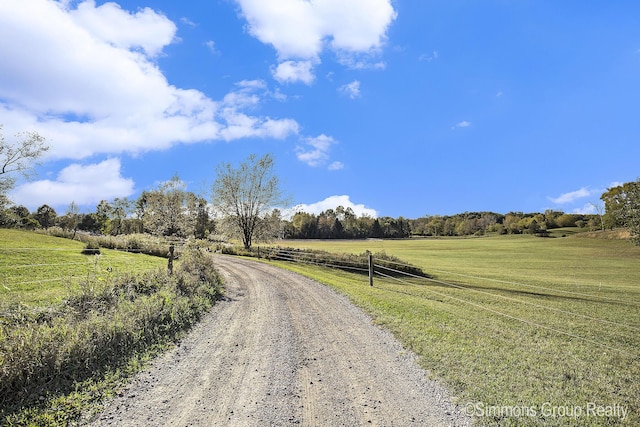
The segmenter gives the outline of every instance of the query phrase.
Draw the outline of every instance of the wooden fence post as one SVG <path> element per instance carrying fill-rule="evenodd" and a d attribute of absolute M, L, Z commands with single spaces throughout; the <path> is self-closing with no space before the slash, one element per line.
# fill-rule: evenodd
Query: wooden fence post
<path fill-rule="evenodd" d="M 168 268 L 168 271 L 169 275 L 172 275 L 173 271 L 174 250 L 174 246 L 172 243 L 169 248 Z"/>
<path fill-rule="evenodd" d="M 369 285 L 373 287 L 373 283 L 374 267 L 372 253 L 369 251 L 367 251 L 368 259 L 369 279 Z"/>

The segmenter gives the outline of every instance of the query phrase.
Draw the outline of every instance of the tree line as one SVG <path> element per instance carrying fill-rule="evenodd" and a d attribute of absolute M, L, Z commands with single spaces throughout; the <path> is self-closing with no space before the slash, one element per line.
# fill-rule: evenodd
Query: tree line
<path fill-rule="evenodd" d="M 192 237 L 203 239 L 216 229 L 206 199 L 186 190 L 186 184 L 176 175 L 168 181 L 159 185 L 156 189 L 145 191 L 136 199 L 116 198 L 111 201 L 104 200 L 100 201 L 93 212 L 80 214 L 78 206 L 72 202 L 63 215 L 58 215 L 55 209 L 45 204 L 32 213 L 24 206 L 11 206 L 0 212 L 0 226 L 4 227 L 32 229 L 57 226 L 69 231 L 82 231 L 95 234 L 112 235 L 146 233 L 159 236 Z"/>
<path fill-rule="evenodd" d="M 604 223 L 611 227 L 620 225 L 619 221 L 598 215 L 570 214 L 559 211 L 548 210 L 543 213 L 532 213 L 512 212 L 505 214 L 490 212 L 467 212 L 449 216 L 429 215 L 415 219 L 384 217 L 375 218 L 365 215 L 358 217 L 350 207 L 339 206 L 335 209 L 328 209 L 318 214 L 297 211 L 290 219 L 283 219 L 280 211 L 275 209 L 262 216 L 250 215 L 240 221 L 246 223 L 251 217 L 256 223 L 251 234 L 251 228 L 242 229 L 248 234 L 237 237 L 246 239 L 247 247 L 251 246 L 249 239 L 260 241 L 267 241 L 277 239 L 351 239 L 374 238 L 406 238 L 412 236 L 446 237 L 497 234 L 530 234 L 544 237 L 551 229 L 563 227 L 577 227 L 587 230 L 601 230 Z M 96 234 L 113 235 L 144 233 L 161 236 L 204 239 L 223 234 L 234 226 L 227 223 L 228 219 L 214 218 L 207 199 L 185 190 L 184 184 L 177 175 L 169 181 L 160 185 L 157 189 L 142 192 L 138 199 L 117 198 L 111 201 L 102 200 L 91 213 L 79 213 L 76 205 L 72 203 L 64 214 L 60 216 L 51 206 L 43 205 L 33 212 L 22 206 L 13 206 L 0 212 L 0 227 L 32 229 L 57 226 L 69 231 L 82 231 Z M 238 221 L 237 217 L 230 215 L 231 221 Z"/>
<path fill-rule="evenodd" d="M 410 221 L 402 217 L 397 218 L 385 217 L 375 218 L 365 215 L 358 217 L 350 207 L 339 206 L 335 209 L 328 209 L 318 214 L 302 212 L 296 212 L 290 220 L 284 221 L 282 238 L 297 239 L 336 239 L 381 238 L 402 238 L 409 237 L 411 233 Z"/>
<path fill-rule="evenodd" d="M 111 201 L 101 200 L 93 213 L 81 213 L 76 203 L 71 203 L 63 215 L 58 215 L 54 208 L 44 203 L 33 213 L 23 206 L 14 204 L 7 198 L 7 192 L 15 182 L 3 174 L 20 170 L 6 167 L 15 163 L 14 157 L 2 159 L 17 151 L 5 148 L 4 142 L 0 139 L 0 183 L 4 183 L 0 188 L 0 227 L 29 229 L 59 227 L 74 233 L 80 231 L 97 234 L 112 235 L 143 233 L 168 237 L 206 239 L 216 233 L 216 237 L 225 240 L 237 238 L 243 242 L 245 248 L 250 248 L 254 240 L 271 240 L 282 235 L 282 218 L 279 210 L 272 207 L 284 204 L 278 178 L 274 173 L 274 162 L 269 154 L 259 158 L 253 154 L 237 168 L 225 163 L 218 166 L 216 178 L 211 190 L 211 199 L 189 191 L 178 175 L 150 190 L 143 191 L 137 199 L 117 198 Z M 25 164 L 36 159 L 40 154 L 23 149 L 18 152 Z M 43 140 L 39 137 L 25 139 L 21 145 L 42 144 Z"/>
<path fill-rule="evenodd" d="M 605 209 L 597 209 L 598 215 L 574 214 L 551 210 L 540 213 L 511 212 L 504 215 L 492 212 L 467 212 L 450 216 L 430 215 L 415 219 L 384 217 L 357 216 L 351 208 L 341 206 L 318 213 L 295 212 L 290 219 L 283 219 L 281 211 L 275 207 L 287 205 L 274 170 L 274 161 L 269 154 L 259 158 L 253 154 L 236 168 L 226 163 L 218 165 L 210 199 L 186 190 L 186 184 L 176 175 L 153 190 L 143 191 L 137 199 L 117 198 L 110 201 L 102 200 L 91 213 L 80 213 L 78 206 L 73 202 L 61 216 L 49 205 L 42 205 L 33 213 L 23 206 L 15 205 L 6 196 L 15 183 L 15 173 L 29 176 L 37 159 L 49 149 L 43 137 L 34 132 L 17 134 L 18 141 L 12 144 L 5 141 L 0 127 L 0 227 L 33 229 L 57 226 L 73 232 L 79 231 L 111 235 L 145 233 L 160 236 L 204 239 L 215 235 L 222 239 L 238 238 L 249 249 L 254 241 L 268 241 L 278 238 L 303 239 L 402 238 L 413 236 L 461 236 L 495 234 L 527 234 L 546 236 L 551 229 L 562 227 L 577 227 L 593 230 L 618 227 L 624 227 L 630 230 L 633 242 L 640 245 L 640 179 L 608 189 L 601 197 Z"/>
<path fill-rule="evenodd" d="M 561 211 L 548 210 L 543 213 L 532 213 L 512 212 L 505 214 L 490 212 L 467 212 L 449 216 L 429 215 L 415 219 L 384 217 L 374 218 L 367 216 L 356 217 L 352 209 L 340 206 L 335 209 L 329 209 L 316 215 L 304 212 L 297 212 L 289 222 L 285 220 L 283 238 L 302 239 L 316 238 L 323 239 L 360 238 L 403 238 L 413 236 L 431 236 L 431 237 L 484 235 L 491 234 L 529 234 L 546 237 L 551 229 L 563 227 L 577 227 L 589 230 L 602 230 L 602 220 L 600 215 L 568 214 Z"/>

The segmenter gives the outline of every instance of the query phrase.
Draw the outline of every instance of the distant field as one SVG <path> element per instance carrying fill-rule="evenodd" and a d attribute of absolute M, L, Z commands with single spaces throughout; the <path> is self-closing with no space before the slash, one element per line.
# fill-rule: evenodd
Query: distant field
<path fill-rule="evenodd" d="M 160 258 L 111 250 L 101 249 L 101 255 L 96 256 L 80 254 L 85 245 L 80 242 L 23 231 L 6 229 L 0 229 L 0 298 L 3 303 L 19 302 L 24 304 L 40 306 L 60 301 L 85 278 L 97 278 L 129 272 L 136 272 L 166 266 L 167 260 Z"/>
<path fill-rule="evenodd" d="M 527 236 L 498 236 L 487 238 L 336 241 L 282 241 L 283 246 L 324 250 L 340 253 L 385 252 L 422 267 L 438 282 L 409 279 L 401 281 L 377 277 L 373 288 L 368 287 L 365 277 L 329 269 L 285 263 L 280 264 L 316 278 L 334 287 L 370 312 L 378 323 L 392 330 L 407 346 L 420 355 L 422 365 L 435 377 L 443 378 L 483 425 L 640 425 L 640 315 L 640 248 L 632 246 L 628 241 L 597 239 L 574 236 L 562 238 L 539 238 Z M 623 418 L 621 410 L 598 416 L 597 409 L 614 411 L 621 406 L 627 412 Z M 528 407 L 529 414 L 513 413 Z"/>

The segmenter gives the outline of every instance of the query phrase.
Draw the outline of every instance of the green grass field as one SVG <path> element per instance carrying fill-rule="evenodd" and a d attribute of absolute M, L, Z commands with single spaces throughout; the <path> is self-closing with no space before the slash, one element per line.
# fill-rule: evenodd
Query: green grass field
<path fill-rule="evenodd" d="M 32 306 L 44 306 L 61 301 L 84 279 L 92 279 L 129 272 L 139 272 L 160 267 L 166 267 L 166 259 L 105 249 L 101 249 L 101 254 L 97 256 L 81 254 L 85 244 L 76 241 L 16 230 L 0 229 L 0 299 L 3 304 L 20 303 Z"/>
<path fill-rule="evenodd" d="M 438 281 L 406 279 L 400 281 L 376 277 L 374 287 L 369 287 L 366 277 L 330 269 L 287 263 L 279 264 L 321 280 L 347 295 L 373 315 L 376 322 L 388 328 L 409 348 L 418 354 L 422 365 L 433 377 L 445 381 L 458 398 L 458 403 L 475 415 L 479 425 L 640 425 L 640 249 L 626 241 L 583 238 L 577 235 L 563 238 L 538 238 L 526 236 L 499 236 L 486 238 L 337 241 L 285 241 L 280 243 L 289 247 L 320 249 L 338 253 L 384 252 L 421 267 Z"/>
<path fill-rule="evenodd" d="M 325 250 L 336 253 L 384 252 L 421 267 L 437 281 L 411 279 L 390 280 L 377 276 L 373 287 L 369 287 L 367 277 L 337 270 L 282 262 L 278 264 L 317 279 L 348 295 L 355 303 L 371 313 L 377 323 L 389 329 L 409 348 L 418 354 L 422 365 L 432 377 L 444 381 L 456 396 L 460 405 L 477 416 L 478 425 L 640 425 L 640 249 L 625 241 L 587 238 L 567 233 L 570 237 L 545 239 L 526 236 L 500 236 L 484 238 L 336 241 L 283 241 L 284 246 Z M 164 259 L 107 250 L 100 257 L 82 255 L 83 243 L 19 231 L 0 229 L 0 297 L 2 304 L 20 303 L 32 306 L 44 306 L 61 301 L 83 278 L 100 279 L 115 274 L 166 267 Z"/>

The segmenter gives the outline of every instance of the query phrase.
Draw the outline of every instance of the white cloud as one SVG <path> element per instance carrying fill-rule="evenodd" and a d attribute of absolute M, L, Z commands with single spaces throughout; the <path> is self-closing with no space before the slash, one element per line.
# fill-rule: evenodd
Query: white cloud
<path fill-rule="evenodd" d="M 260 41 L 274 47 L 281 62 L 288 60 L 312 60 L 314 64 L 319 63 L 320 54 L 327 47 L 339 56 L 340 62 L 348 66 L 360 67 L 367 62 L 361 59 L 353 60 L 351 56 L 366 55 L 373 57 L 381 48 L 386 40 L 387 30 L 397 15 L 390 0 L 328 0 L 318 1 L 296 0 L 236 0 L 240 6 L 242 14 L 248 23 L 249 32 Z"/>
<path fill-rule="evenodd" d="M 58 2 L 49 0 L 0 1 L 0 117 L 7 133 L 28 129 L 44 135 L 51 147 L 48 157 L 78 159 L 98 154 L 136 153 L 167 148 L 174 144 L 250 137 L 281 138 L 298 133 L 296 120 L 262 117 L 255 113 L 263 97 L 270 94 L 263 85 L 238 85 L 222 101 L 214 101 L 198 90 L 177 88 L 169 83 L 155 62 L 165 46 L 176 40 L 176 26 L 163 15 L 146 8 L 131 14 L 113 2 L 97 7 L 93 1 L 77 2 Z"/>
<path fill-rule="evenodd" d="M 304 144 L 299 146 L 296 148 L 297 158 L 310 166 L 318 166 L 323 164 L 328 160 L 330 147 L 337 142 L 332 137 L 321 134 L 320 136 L 313 138 L 307 138 L 303 140 Z"/>
<path fill-rule="evenodd" d="M 352 82 L 344 85 L 339 88 L 339 91 L 344 94 L 348 96 L 352 99 L 354 99 L 360 96 L 360 81 L 356 80 Z"/>
<path fill-rule="evenodd" d="M 577 214 L 581 214 L 586 215 L 595 214 L 597 213 L 596 206 L 592 203 L 587 203 L 581 207 L 573 209 L 572 213 Z"/>
<path fill-rule="evenodd" d="M 430 54 L 424 54 L 420 55 L 419 60 L 419 61 L 423 62 L 422 61 L 430 62 L 435 61 L 439 58 L 439 53 L 435 50 Z"/>
<path fill-rule="evenodd" d="M 344 165 L 343 163 L 339 161 L 335 161 L 328 166 L 328 170 L 333 171 L 340 170 L 344 169 Z"/>
<path fill-rule="evenodd" d="M 218 53 L 215 46 L 215 42 L 211 40 L 204 42 L 204 45 L 209 49 L 211 53 L 216 54 Z"/>
<path fill-rule="evenodd" d="M 358 217 L 365 215 L 376 218 L 378 214 L 376 210 L 367 207 L 363 204 L 355 204 L 350 200 L 350 196 L 346 195 L 334 195 L 316 203 L 308 204 L 301 204 L 297 205 L 290 210 L 292 216 L 297 212 L 304 212 L 316 215 L 328 209 L 334 209 L 342 205 L 345 208 L 351 208 Z"/>
<path fill-rule="evenodd" d="M 272 76 L 278 81 L 282 83 L 290 83 L 301 82 L 309 85 L 314 82 L 315 77 L 312 71 L 313 65 L 313 61 L 284 61 L 277 66 L 272 68 Z"/>
<path fill-rule="evenodd" d="M 337 57 L 339 63 L 351 69 L 358 70 L 370 69 L 377 70 L 384 70 L 386 67 L 386 63 L 382 61 L 375 62 L 372 60 L 375 55 L 371 54 L 339 53 L 338 52 Z"/>
<path fill-rule="evenodd" d="M 182 23 L 190 27 L 194 28 L 198 26 L 198 24 L 192 21 L 188 18 L 187 17 L 183 17 L 179 19 Z"/>
<path fill-rule="evenodd" d="M 452 125 L 452 129 L 461 128 L 466 128 L 470 126 L 471 126 L 471 122 L 465 120 L 463 121 L 462 121 L 453 126 Z"/>
<path fill-rule="evenodd" d="M 16 204 L 21 205 L 34 209 L 46 203 L 52 206 L 66 206 L 73 202 L 79 205 L 96 205 L 101 200 L 111 200 L 117 197 L 128 197 L 134 193 L 134 181 L 121 176 L 121 164 L 119 159 L 112 158 L 96 164 L 85 165 L 73 164 L 65 168 L 60 172 L 55 180 L 41 180 L 21 185 L 11 192 L 10 197 Z"/>
<path fill-rule="evenodd" d="M 156 12 L 149 8 L 140 9 L 135 13 L 130 13 L 122 9 L 117 3 L 109 2 L 97 7 L 94 0 L 88 0 L 79 4 L 77 9 L 68 11 L 70 16 L 76 25 L 82 28 L 98 39 L 109 43 L 117 47 L 126 49 L 137 48 L 142 48 L 146 54 L 153 57 L 158 55 L 164 47 L 172 42 L 177 30 L 175 24 L 163 15 Z"/>
<path fill-rule="evenodd" d="M 584 186 L 581 189 L 574 191 L 562 194 L 556 198 L 548 197 L 548 199 L 554 203 L 559 204 L 569 204 L 574 202 L 579 199 L 591 196 L 594 193 Z"/>

